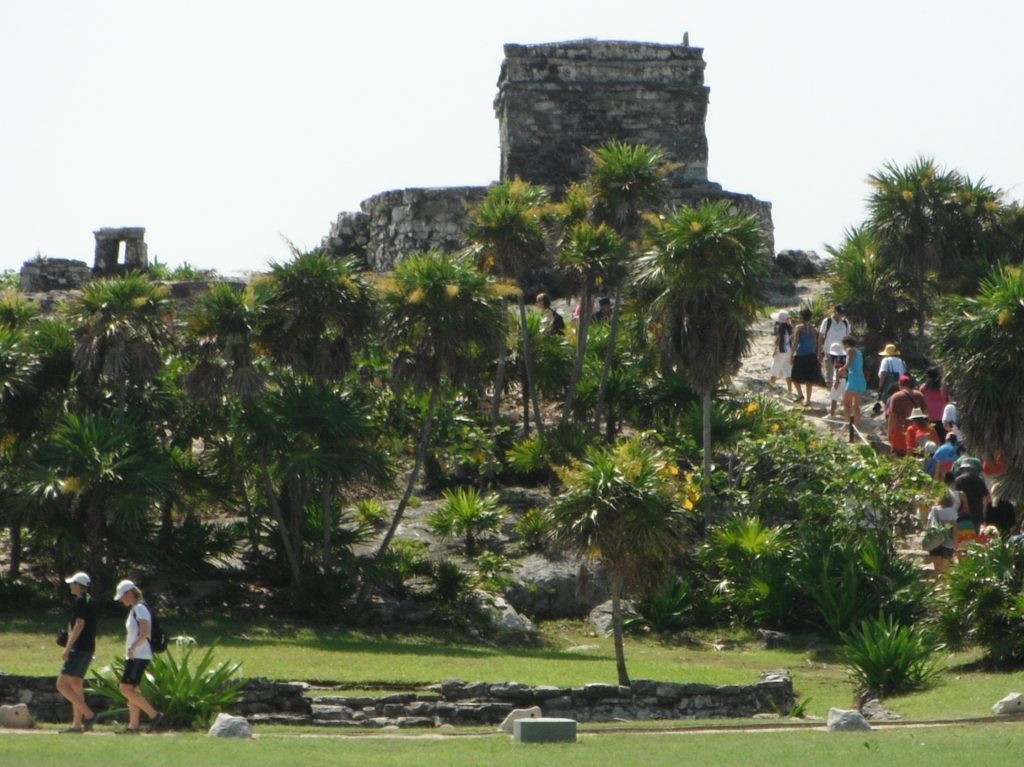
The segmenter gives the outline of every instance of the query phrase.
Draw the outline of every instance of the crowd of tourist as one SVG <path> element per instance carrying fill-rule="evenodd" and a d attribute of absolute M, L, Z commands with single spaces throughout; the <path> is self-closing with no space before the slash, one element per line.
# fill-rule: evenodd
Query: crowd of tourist
<path fill-rule="evenodd" d="M 871 410 L 873 416 L 885 416 L 885 437 L 894 457 L 918 459 L 925 473 L 946 487 L 928 511 L 924 543 L 938 575 L 946 570 L 950 562 L 963 555 L 971 541 L 984 544 L 997 539 L 1024 541 L 1024 524 L 1018 530 L 1014 503 L 993 491 L 994 481 L 1004 469 L 1000 455 L 978 458 L 967 453 L 961 432 L 955 400 L 938 367 L 926 368 L 919 386 L 896 344 L 889 342 L 878 353 L 877 374 L 872 382 L 878 393 Z M 819 325 L 812 324 L 812 311 L 806 307 L 799 312 L 799 323 L 794 326 L 787 310 L 773 312 L 773 358 L 769 377 L 772 384 L 784 379 L 789 394 L 799 403 L 809 406 L 815 386 L 827 390 L 828 417 L 835 417 L 841 404 L 844 422 L 860 430 L 862 404 L 868 390 L 869 372 L 843 305 L 838 304 Z"/>

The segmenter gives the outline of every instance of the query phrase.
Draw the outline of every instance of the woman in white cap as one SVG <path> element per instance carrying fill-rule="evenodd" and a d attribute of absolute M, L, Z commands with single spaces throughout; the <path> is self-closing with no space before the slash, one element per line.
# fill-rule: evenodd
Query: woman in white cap
<path fill-rule="evenodd" d="M 792 396 L 793 390 L 793 385 L 791 376 L 792 364 L 790 355 L 792 342 L 792 327 L 787 310 L 780 310 L 770 315 L 773 322 L 773 360 L 770 372 L 770 381 L 773 385 L 779 377 L 785 379 L 788 393 Z"/>
<path fill-rule="evenodd" d="M 129 722 L 125 734 L 138 734 L 140 723 L 140 712 L 145 712 L 150 719 L 149 730 L 156 730 L 159 726 L 163 717 L 141 693 L 139 687 L 144 676 L 145 670 L 152 658 L 152 651 L 149 641 L 151 626 L 151 614 L 143 599 L 142 591 L 130 580 L 122 580 L 117 584 L 114 600 L 120 602 L 130 609 L 125 625 L 127 633 L 125 663 L 120 686 L 120 690 L 129 704 Z"/>
<path fill-rule="evenodd" d="M 71 726 L 61 732 L 67 733 L 81 733 L 91 730 L 97 717 L 86 701 L 84 695 L 84 678 L 94 654 L 97 623 L 97 612 L 89 594 L 90 578 L 85 572 L 78 572 L 64 580 L 75 599 L 68 627 L 68 635 L 63 650 L 61 671 L 56 686 L 61 695 L 71 704 L 73 712 Z"/>

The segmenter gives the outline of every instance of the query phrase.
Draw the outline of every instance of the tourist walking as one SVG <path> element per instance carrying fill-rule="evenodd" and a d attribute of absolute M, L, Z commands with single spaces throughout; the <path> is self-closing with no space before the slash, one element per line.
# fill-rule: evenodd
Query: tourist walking
<path fill-rule="evenodd" d="M 800 309 L 799 317 L 801 321 L 794 329 L 791 356 L 792 367 L 791 378 L 796 385 L 798 402 L 811 403 L 813 385 L 825 386 L 819 362 L 820 346 L 820 334 L 811 322 L 812 314 L 809 308 Z M 805 397 L 801 392 L 801 386 L 804 387 Z"/>
<path fill-rule="evenodd" d="M 782 378 L 786 381 L 787 391 L 791 396 L 793 392 L 793 384 L 791 376 L 792 368 L 791 354 L 793 329 L 788 312 L 784 309 L 770 315 L 773 322 L 773 359 L 770 371 L 770 383 L 774 384 L 778 378 Z"/>
<path fill-rule="evenodd" d="M 863 355 L 860 350 L 856 348 L 857 340 L 851 336 L 846 336 L 842 341 L 846 356 L 845 362 L 838 374 L 845 375 L 846 383 L 843 398 L 843 414 L 847 423 L 852 423 L 859 431 L 862 400 L 867 388 L 866 380 L 863 367 Z"/>
<path fill-rule="evenodd" d="M 91 580 L 85 572 L 78 572 L 64 580 L 69 587 L 74 599 L 62 656 L 62 665 L 56 688 L 72 707 L 72 721 L 70 727 L 61 732 L 66 733 L 80 733 L 90 731 L 98 718 L 86 701 L 84 695 L 84 678 L 95 652 L 97 621 L 96 609 L 89 592 Z"/>
<path fill-rule="evenodd" d="M 940 531 L 944 533 L 940 542 L 928 551 L 929 560 L 933 566 L 937 578 L 947 570 L 955 552 L 955 528 L 958 517 L 957 503 L 954 493 L 947 490 L 942 495 L 937 505 L 931 507 L 927 520 L 927 531 Z"/>
<path fill-rule="evenodd" d="M 824 349 L 831 349 L 834 344 L 838 344 L 842 349 L 842 340 L 851 334 L 851 328 L 850 323 L 846 317 L 845 307 L 841 304 L 836 304 L 831 314 L 822 321 L 819 330 L 821 338 L 821 351 L 819 358 L 824 357 L 824 378 L 826 384 L 830 389 L 834 387 L 836 366 L 831 352 L 825 357 Z"/>
<path fill-rule="evenodd" d="M 547 334 L 556 336 L 564 334 L 565 328 L 565 322 L 560 313 L 551 306 L 551 299 L 549 295 L 542 292 L 537 295 L 536 300 L 536 305 L 542 311 L 547 328 L 546 330 Z"/>
<path fill-rule="evenodd" d="M 138 734 L 140 725 L 140 715 L 143 711 L 150 720 L 149 729 L 154 730 L 160 727 L 162 716 L 142 694 L 139 689 L 147 667 L 153 655 L 149 640 L 152 626 L 152 618 L 151 613 L 144 601 L 142 591 L 130 580 L 122 580 L 117 584 L 114 600 L 119 601 L 130 609 L 126 621 L 126 638 L 125 661 L 120 688 L 129 705 L 129 724 L 123 732 L 127 734 Z"/>
<path fill-rule="evenodd" d="M 888 437 L 894 456 L 906 456 L 909 448 L 906 441 L 906 432 L 907 420 L 915 409 L 923 409 L 925 405 L 922 395 L 913 388 L 910 377 L 903 374 L 898 380 L 898 389 L 888 400 L 886 406 L 886 413 L 888 421 Z"/>
<path fill-rule="evenodd" d="M 943 424 L 943 411 L 950 400 L 948 392 L 942 384 L 941 371 L 936 366 L 926 369 L 925 378 L 919 390 L 924 398 L 926 405 L 925 409 L 929 420 L 938 435 L 940 444 L 945 438 L 946 429 Z"/>
<path fill-rule="evenodd" d="M 846 386 L 846 377 L 843 371 L 846 363 L 846 354 L 843 345 L 839 342 L 833 342 L 829 348 L 828 361 L 834 372 L 833 381 L 830 387 L 830 417 L 835 417 L 837 406 L 843 403 Z"/>
<path fill-rule="evenodd" d="M 900 352 L 895 343 L 888 343 L 880 353 L 881 359 L 878 374 L 878 403 L 886 403 L 891 396 L 898 387 L 900 377 L 907 374 L 907 368 L 900 356 Z M 876 413 L 882 409 L 876 408 Z"/>

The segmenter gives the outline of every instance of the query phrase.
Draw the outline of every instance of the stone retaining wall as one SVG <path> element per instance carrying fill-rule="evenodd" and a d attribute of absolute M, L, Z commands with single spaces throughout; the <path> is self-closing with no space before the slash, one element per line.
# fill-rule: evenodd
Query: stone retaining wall
<path fill-rule="evenodd" d="M 792 681 L 787 671 L 764 672 L 756 684 L 718 686 L 637 680 L 629 686 L 590 684 L 575 689 L 550 686 L 531 687 L 515 682 L 493 683 L 452 680 L 428 687 L 423 693 L 403 693 L 376 698 L 364 696 L 325 695 L 309 698 L 310 685 L 296 682 L 278 682 L 256 677 L 247 681 L 242 700 L 235 712 L 254 722 L 306 724 L 341 727 L 434 727 L 442 725 L 498 725 L 513 709 L 539 706 L 545 716 L 569 718 L 585 722 L 720 718 L 748 718 L 760 713 L 787 712 L 795 702 Z M 0 674 L 0 704 L 27 703 L 34 719 L 49 722 L 69 721 L 71 708 L 55 689 L 56 677 L 30 677 Z M 101 713 L 114 705 L 106 699 L 89 695 L 90 706 Z"/>

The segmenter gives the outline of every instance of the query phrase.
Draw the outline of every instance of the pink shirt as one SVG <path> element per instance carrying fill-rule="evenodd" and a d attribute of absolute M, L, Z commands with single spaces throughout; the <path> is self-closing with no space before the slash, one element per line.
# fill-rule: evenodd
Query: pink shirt
<path fill-rule="evenodd" d="M 929 420 L 933 422 L 941 421 L 944 407 L 949 401 L 948 392 L 944 387 L 937 389 L 922 387 L 919 390 L 924 398 L 926 405 L 926 410 Z"/>

